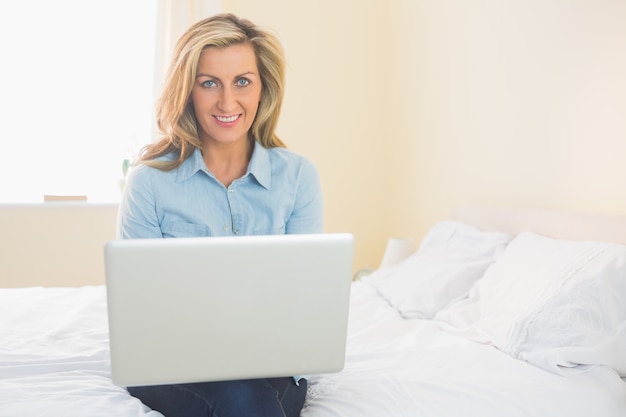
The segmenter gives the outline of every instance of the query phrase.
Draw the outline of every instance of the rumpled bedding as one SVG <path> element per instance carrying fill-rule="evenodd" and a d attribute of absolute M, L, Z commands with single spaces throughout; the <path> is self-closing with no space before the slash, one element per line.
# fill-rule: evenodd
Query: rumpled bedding
<path fill-rule="evenodd" d="M 591 415 L 614 417 L 626 415 L 626 384 L 614 370 L 604 367 L 593 367 L 569 376 L 556 375 L 524 361 L 514 358 L 490 345 L 473 342 L 450 332 L 446 323 L 422 319 L 406 320 L 368 282 L 354 282 L 352 290 L 351 312 L 345 369 L 337 374 L 311 376 L 308 397 L 301 417 L 401 416 L 405 417 L 513 417 L 517 416 L 534 417 L 587 417 Z"/>
<path fill-rule="evenodd" d="M 339 373 L 311 376 L 302 417 L 537 417 L 626 417 L 626 384 L 624 380 L 626 349 L 626 248 L 618 244 L 561 242 L 541 236 L 522 234 L 515 237 L 483 232 L 459 223 L 445 222 L 433 228 L 420 249 L 406 260 L 352 284 L 345 369 Z M 105 286 L 88 286 L 77 288 L 42 288 L 0 289 L 0 417 L 36 416 L 57 417 L 160 417 L 111 381 Z"/>

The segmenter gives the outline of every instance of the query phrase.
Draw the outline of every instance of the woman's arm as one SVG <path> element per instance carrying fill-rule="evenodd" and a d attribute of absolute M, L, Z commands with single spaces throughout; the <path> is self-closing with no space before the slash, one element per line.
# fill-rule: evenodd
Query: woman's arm
<path fill-rule="evenodd" d="M 309 161 L 305 159 L 300 172 L 300 179 L 295 202 L 294 209 L 286 225 L 285 233 L 290 234 L 323 233 L 323 202 L 321 186 L 319 175 L 315 166 Z"/>
<path fill-rule="evenodd" d="M 151 182 L 152 178 L 149 167 L 141 165 L 131 171 L 127 177 L 121 202 L 119 207 L 117 236 L 122 239 L 141 238 L 161 238 L 163 237 L 156 211 L 155 199 Z"/>

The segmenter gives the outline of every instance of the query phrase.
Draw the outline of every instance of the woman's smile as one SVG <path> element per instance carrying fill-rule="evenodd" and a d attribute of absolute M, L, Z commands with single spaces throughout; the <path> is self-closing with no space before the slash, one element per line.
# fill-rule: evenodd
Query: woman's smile
<path fill-rule="evenodd" d="M 242 116 L 239 114 L 238 115 L 228 116 L 214 116 L 220 123 L 229 124 L 234 122 L 240 118 L 238 117 Z"/>

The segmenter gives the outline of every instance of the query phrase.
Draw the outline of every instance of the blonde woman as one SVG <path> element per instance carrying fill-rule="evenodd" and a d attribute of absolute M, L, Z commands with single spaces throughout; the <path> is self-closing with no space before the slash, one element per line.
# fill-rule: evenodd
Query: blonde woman
<path fill-rule="evenodd" d="M 120 206 L 118 232 L 121 238 L 138 238 L 249 235 L 256 234 L 320 233 L 323 225 L 321 189 L 317 170 L 309 160 L 288 150 L 275 134 L 284 92 L 285 66 L 282 47 L 274 35 L 249 21 L 230 14 L 220 14 L 195 23 L 178 41 L 157 110 L 157 123 L 162 136 L 160 140 L 145 147 L 137 165 L 129 174 Z M 306 379 L 279 378 L 185 384 L 127 388 L 130 393 L 167 417 L 202 416 L 298 416 L 304 401 L 307 387 Z"/>

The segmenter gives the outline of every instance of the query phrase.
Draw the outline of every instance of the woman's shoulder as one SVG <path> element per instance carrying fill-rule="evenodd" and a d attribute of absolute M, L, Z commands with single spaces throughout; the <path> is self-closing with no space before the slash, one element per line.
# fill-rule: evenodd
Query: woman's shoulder
<path fill-rule="evenodd" d="M 281 162 L 291 165 L 312 165 L 312 162 L 305 156 L 292 150 L 282 147 L 275 147 L 267 149 L 269 154 L 272 161 Z"/>
<path fill-rule="evenodd" d="M 145 160 L 140 160 L 135 164 L 135 168 L 143 167 L 144 170 L 159 170 L 160 165 L 166 164 L 175 160 L 178 158 L 178 154 L 172 152 L 167 154 L 155 157 L 151 159 Z"/>
<path fill-rule="evenodd" d="M 312 179 L 318 177 L 318 170 L 312 160 L 301 154 L 286 148 L 280 147 L 268 149 L 271 171 L 274 173 L 278 173 L 289 176 L 293 175 L 301 179 L 308 178 Z"/>
<path fill-rule="evenodd" d="M 128 177 L 147 179 L 149 177 L 156 175 L 167 175 L 172 173 L 172 171 L 166 171 L 159 168 L 159 164 L 168 162 L 174 159 L 176 157 L 172 154 L 168 154 L 146 161 L 141 160 L 134 164 L 128 173 Z"/>

